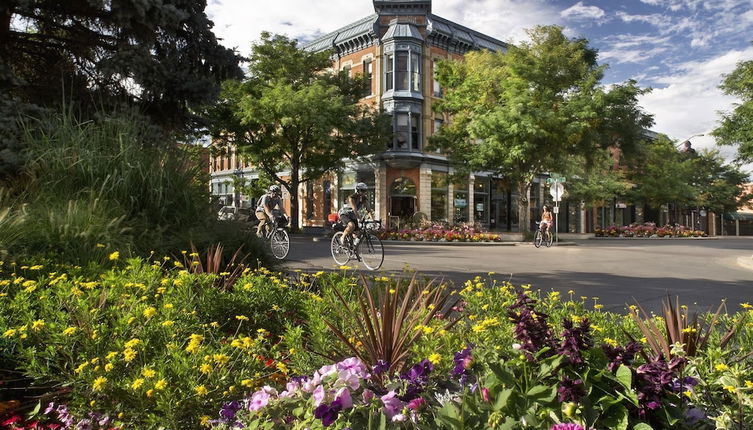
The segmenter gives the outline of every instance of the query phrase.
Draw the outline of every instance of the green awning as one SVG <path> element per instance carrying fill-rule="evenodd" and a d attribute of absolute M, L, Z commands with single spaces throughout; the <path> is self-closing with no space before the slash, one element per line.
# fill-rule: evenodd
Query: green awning
<path fill-rule="evenodd" d="M 732 213 L 727 213 L 724 215 L 724 219 L 727 220 L 753 221 L 753 213 L 747 212 L 736 212 Z"/>

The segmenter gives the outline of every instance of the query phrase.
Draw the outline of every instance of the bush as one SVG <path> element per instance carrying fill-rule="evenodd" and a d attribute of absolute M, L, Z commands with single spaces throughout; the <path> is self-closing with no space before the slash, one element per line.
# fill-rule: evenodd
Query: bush
<path fill-rule="evenodd" d="M 138 258 L 122 263 L 117 254 L 111 254 L 113 269 L 91 266 L 81 269 L 64 267 L 24 266 L 7 266 L 0 277 L 0 339 L 5 344 L 3 355 L 16 362 L 19 370 L 45 393 L 43 398 L 66 403 L 80 418 L 95 410 L 119 419 L 119 426 L 130 428 L 198 428 L 203 416 L 214 415 L 217 404 L 224 399 L 243 396 L 243 391 L 283 379 L 289 371 L 285 363 L 290 352 L 279 349 L 279 334 L 284 322 L 301 320 L 300 305 L 305 294 L 264 269 L 248 271 L 231 291 L 223 291 L 212 287 L 214 275 L 192 275 L 184 271 L 164 271 L 176 264 L 168 256 L 151 265 Z"/>

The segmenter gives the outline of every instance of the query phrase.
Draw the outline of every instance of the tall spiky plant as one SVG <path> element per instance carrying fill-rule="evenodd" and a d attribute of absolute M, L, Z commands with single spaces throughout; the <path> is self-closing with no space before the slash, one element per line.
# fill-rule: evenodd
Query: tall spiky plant
<path fill-rule="evenodd" d="M 418 328 L 428 324 L 437 317 L 446 322 L 443 328 L 448 329 L 458 322 L 459 318 L 451 319 L 452 308 L 460 301 L 456 298 L 449 303 L 451 296 L 445 290 L 445 286 L 434 279 L 423 285 L 414 274 L 410 281 L 406 280 L 370 282 L 362 275 L 360 279 L 363 288 L 362 293 L 357 299 L 355 308 L 339 291 L 333 290 L 343 310 L 344 318 L 354 332 L 345 333 L 332 323 L 324 321 L 339 340 L 345 345 L 347 352 L 372 365 L 381 362 L 388 364 L 388 374 L 400 372 L 409 357 L 410 348 L 424 332 Z"/>

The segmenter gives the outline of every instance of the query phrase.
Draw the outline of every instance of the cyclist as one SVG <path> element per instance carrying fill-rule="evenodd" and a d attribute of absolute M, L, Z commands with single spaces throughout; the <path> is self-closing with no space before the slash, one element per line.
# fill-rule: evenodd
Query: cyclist
<path fill-rule="evenodd" d="M 539 227 L 543 234 L 543 232 L 547 231 L 548 227 L 552 224 L 552 214 L 549 209 L 547 205 L 543 205 L 543 211 L 541 216 L 541 220 L 539 226 Z"/>
<path fill-rule="evenodd" d="M 280 185 L 271 185 L 268 190 L 268 193 L 264 194 L 259 200 L 255 213 L 260 222 L 257 228 L 257 237 L 265 237 L 262 229 L 266 232 L 268 228 L 265 228 L 267 224 L 272 224 L 274 219 L 274 215 L 273 211 L 277 206 L 284 216 L 285 214 L 282 203 L 281 196 L 282 195 Z"/>
<path fill-rule="evenodd" d="M 366 193 L 368 186 L 362 182 L 356 183 L 356 192 L 348 197 L 346 203 L 340 211 L 340 216 L 343 221 L 347 223 L 343 234 L 341 240 L 344 243 L 345 238 L 351 234 L 356 245 L 354 232 L 358 227 L 358 214 L 363 211 L 373 217 L 373 212 L 370 207 L 368 197 Z"/>

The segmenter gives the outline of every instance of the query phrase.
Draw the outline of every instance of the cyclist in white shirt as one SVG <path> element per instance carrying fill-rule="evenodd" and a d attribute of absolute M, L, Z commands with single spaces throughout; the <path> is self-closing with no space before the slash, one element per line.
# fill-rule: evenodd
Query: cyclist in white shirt
<path fill-rule="evenodd" d="M 272 224 L 274 219 L 274 215 L 273 211 L 277 206 L 284 216 L 285 215 L 281 197 L 281 189 L 279 185 L 271 185 L 268 190 L 268 193 L 262 196 L 259 200 L 255 213 L 260 222 L 257 228 L 257 237 L 264 237 L 263 228 L 266 233 L 266 224 Z"/>

